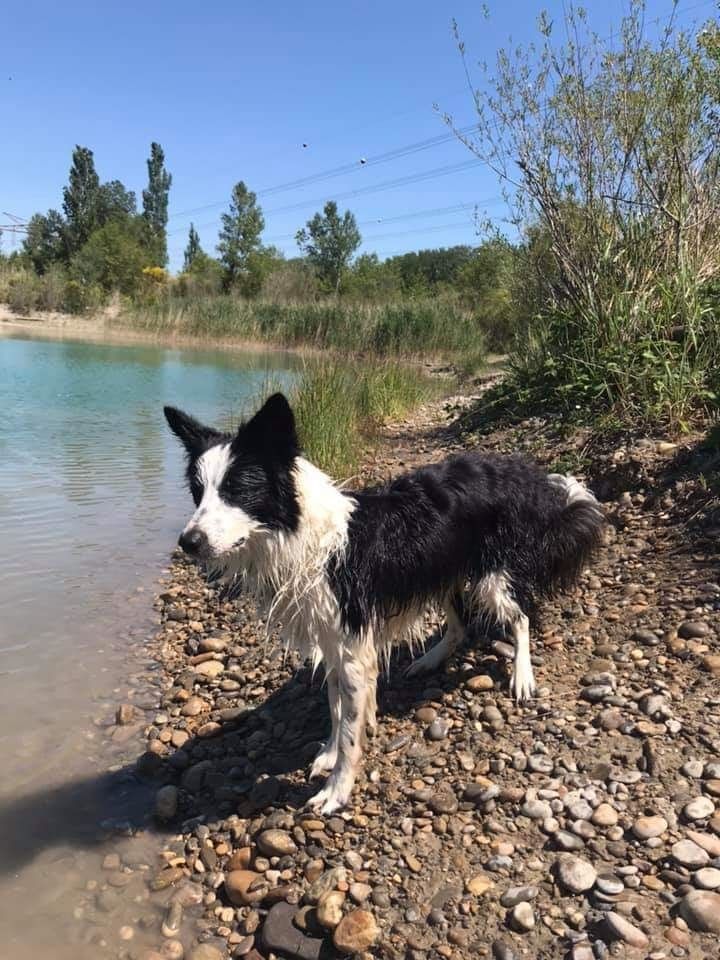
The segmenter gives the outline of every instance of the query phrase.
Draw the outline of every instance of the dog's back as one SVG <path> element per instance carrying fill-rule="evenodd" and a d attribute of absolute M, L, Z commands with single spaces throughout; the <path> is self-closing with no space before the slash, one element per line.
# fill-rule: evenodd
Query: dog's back
<path fill-rule="evenodd" d="M 359 633 L 376 618 L 385 618 L 441 600 L 468 581 L 476 584 L 489 576 L 502 574 L 511 586 L 513 596 L 523 610 L 533 605 L 535 598 L 572 583 L 599 543 L 603 519 L 598 503 L 576 479 L 549 475 L 521 457 L 465 453 L 403 475 L 386 485 L 351 495 L 358 503 L 349 520 L 347 548 L 331 565 L 330 574 L 347 630 Z"/>

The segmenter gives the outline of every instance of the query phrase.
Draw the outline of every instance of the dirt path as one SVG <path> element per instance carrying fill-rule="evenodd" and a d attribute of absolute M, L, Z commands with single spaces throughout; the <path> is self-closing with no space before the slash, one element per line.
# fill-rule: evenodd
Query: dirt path
<path fill-rule="evenodd" d="M 400 651 L 380 689 L 380 732 L 370 745 L 351 809 L 326 819 L 304 811 L 308 765 L 328 727 L 326 699 L 318 679 L 285 658 L 279 645 L 265 643 L 251 606 L 219 601 L 192 568 L 177 560 L 158 603 L 162 623 L 153 647 L 161 667 L 161 712 L 129 711 L 148 745 L 138 767 L 158 787 L 157 808 L 177 832 L 147 874 L 150 893 L 130 924 L 145 932 L 131 956 L 221 960 L 227 956 L 320 958 L 341 955 L 332 942 L 364 957 L 461 960 L 478 957 L 601 960 L 605 957 L 717 957 L 720 928 L 720 601 L 715 502 L 699 472 L 709 465 L 703 452 L 650 438 L 602 445 L 580 430 L 561 437 L 539 419 L 484 435 L 460 430 L 456 415 L 472 401 L 458 397 L 451 423 L 444 403 L 435 403 L 410 420 L 393 426 L 366 472 L 377 479 L 466 445 L 496 450 L 527 450 L 547 464 L 585 467 L 589 483 L 604 496 L 610 522 L 606 547 L 575 593 L 546 606 L 533 644 L 539 697 L 521 709 L 508 697 L 509 648 L 502 636 L 479 638 L 436 675 L 412 681 L 402 676 L 410 655 Z M 126 872 L 140 869 L 118 848 Z"/>

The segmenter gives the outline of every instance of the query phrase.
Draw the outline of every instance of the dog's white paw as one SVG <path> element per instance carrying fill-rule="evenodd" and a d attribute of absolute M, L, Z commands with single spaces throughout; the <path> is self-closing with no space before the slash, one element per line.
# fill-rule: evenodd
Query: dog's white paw
<path fill-rule="evenodd" d="M 410 665 L 405 672 L 405 676 L 409 678 L 436 671 L 444 664 L 451 654 L 451 650 L 443 638 L 438 643 Z"/>
<path fill-rule="evenodd" d="M 517 703 L 528 701 L 534 698 L 536 691 L 536 685 L 531 663 L 524 664 L 520 663 L 515 665 L 511 676 L 510 687 Z"/>
<path fill-rule="evenodd" d="M 318 753 L 314 761 L 309 775 L 309 779 L 314 779 L 326 773 L 334 768 L 337 760 L 337 750 L 330 748 L 326 743 Z"/>
<path fill-rule="evenodd" d="M 323 788 L 316 794 L 307 801 L 307 806 L 318 813 L 326 816 L 336 812 L 348 804 L 349 798 L 349 791 L 342 789 L 341 785 L 331 776 Z"/>

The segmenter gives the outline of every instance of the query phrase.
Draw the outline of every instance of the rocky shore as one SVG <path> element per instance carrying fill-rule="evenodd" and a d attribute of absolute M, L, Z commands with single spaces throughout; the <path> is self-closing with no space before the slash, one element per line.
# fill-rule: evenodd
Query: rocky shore
<path fill-rule="evenodd" d="M 689 441 L 679 448 L 661 438 L 633 437 L 601 443 L 579 429 L 559 437 L 550 424 L 536 419 L 482 436 L 463 412 L 465 398 L 449 413 L 440 403 L 388 431 L 385 443 L 367 464 L 367 476 L 379 478 L 466 445 L 497 450 L 524 450 L 549 466 L 581 472 L 606 503 L 609 522 L 606 548 L 575 592 L 545 606 L 534 634 L 533 658 L 541 691 L 533 704 L 519 709 L 508 695 L 510 649 L 503 636 L 476 637 L 441 673 L 406 680 L 409 653 L 399 651 L 381 685 L 379 734 L 368 745 L 364 770 L 349 809 L 325 819 L 307 811 L 309 765 L 330 724 L 322 681 L 265 635 L 265 627 L 247 601 L 223 602 L 181 558 L 175 558 L 157 601 L 160 625 L 148 652 L 156 662 L 117 713 L 112 738 L 146 744 L 131 773 L 152 787 L 153 808 L 143 829 L 120 831 L 102 853 L 103 879 L 88 888 L 77 913 L 94 924 L 93 942 L 108 955 L 139 960 L 199 960 L 355 957 L 420 960 L 487 958 L 716 958 L 720 942 L 720 602 L 717 516 L 706 474 L 708 455 Z M 163 834 L 159 856 L 149 860 L 142 841 Z M 150 688 L 158 692 L 157 706 L 147 702 Z"/>

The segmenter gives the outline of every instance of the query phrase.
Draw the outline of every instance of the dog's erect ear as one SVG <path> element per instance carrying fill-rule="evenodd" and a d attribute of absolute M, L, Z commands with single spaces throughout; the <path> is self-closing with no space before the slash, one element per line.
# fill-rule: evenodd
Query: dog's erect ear
<path fill-rule="evenodd" d="M 191 456 L 196 456 L 203 452 L 215 436 L 217 436 L 217 432 L 211 428 L 204 426 L 192 417 L 172 406 L 164 406 L 165 417 L 172 431 L 182 442 Z"/>
<path fill-rule="evenodd" d="M 244 436 L 270 450 L 276 449 L 278 452 L 295 453 L 298 445 L 294 414 L 285 396 L 281 393 L 276 393 L 269 397 L 259 411 L 240 430 L 238 436 Z"/>

